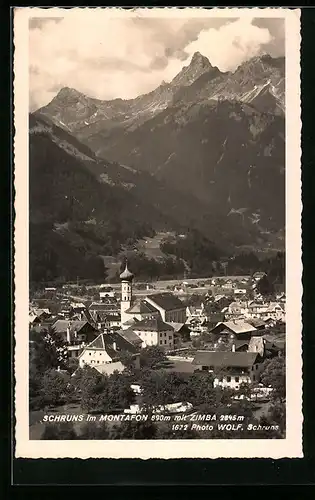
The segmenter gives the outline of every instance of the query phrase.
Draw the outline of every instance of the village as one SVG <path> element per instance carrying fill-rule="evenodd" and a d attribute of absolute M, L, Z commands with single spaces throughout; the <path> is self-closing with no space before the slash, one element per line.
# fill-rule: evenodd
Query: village
<path fill-rule="evenodd" d="M 155 364 L 150 361 L 149 366 L 153 374 L 157 372 L 183 380 L 195 380 L 198 376 L 211 385 L 211 389 L 227 394 L 235 401 L 255 402 L 255 418 L 266 418 L 278 392 L 278 381 L 273 385 L 272 366 L 277 370 L 285 365 L 285 293 L 283 287 L 269 291 L 266 273 L 257 272 L 250 276 L 224 277 L 194 280 L 186 280 L 169 284 L 153 283 L 138 283 L 127 263 L 120 277 L 120 284 L 94 286 L 64 285 L 58 288 L 47 287 L 31 298 L 29 316 L 30 338 L 30 353 L 42 340 L 58 347 L 59 357 L 53 366 L 46 367 L 60 375 L 70 375 L 72 381 L 78 379 L 78 374 L 86 370 L 106 379 L 119 381 L 118 375 L 133 374 L 128 387 L 134 395 L 127 400 L 127 406 L 119 409 L 125 414 L 139 414 L 149 405 L 142 397 L 145 383 L 140 382 L 144 375 L 149 373 L 147 361 L 150 357 L 157 360 Z M 176 414 L 200 411 L 203 401 L 193 404 L 194 397 L 177 400 L 174 395 L 163 399 L 158 395 L 155 403 L 153 395 L 150 408 L 156 414 Z M 51 402 L 45 405 L 46 410 L 54 406 Z M 109 414 L 118 408 L 111 408 L 107 406 Z"/>

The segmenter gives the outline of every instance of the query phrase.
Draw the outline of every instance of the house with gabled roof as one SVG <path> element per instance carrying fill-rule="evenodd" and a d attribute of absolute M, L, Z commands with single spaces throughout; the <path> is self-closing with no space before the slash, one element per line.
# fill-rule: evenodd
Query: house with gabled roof
<path fill-rule="evenodd" d="M 35 308 L 29 312 L 29 323 L 33 325 L 36 324 L 40 324 L 51 317 L 51 313 L 49 309 L 48 308 L 38 309 L 40 308 Z"/>
<path fill-rule="evenodd" d="M 223 351 L 198 351 L 197 352 L 192 362 L 196 367 L 197 370 L 213 373 L 214 379 L 214 386 L 228 387 L 232 389 L 238 389 L 242 383 L 251 384 L 259 381 L 262 364 L 262 359 L 258 352 L 245 352 Z"/>
<path fill-rule="evenodd" d="M 142 341 L 140 337 L 130 328 L 131 329 L 122 329 L 116 332 L 118 334 L 130 343 L 134 345 L 138 350 L 140 350 L 142 346 Z"/>
<path fill-rule="evenodd" d="M 254 326 L 247 322 L 243 320 L 231 320 L 229 321 L 225 321 L 217 324 L 211 331 L 211 333 L 219 338 L 225 338 L 226 340 L 241 339 L 249 339 L 258 330 Z"/>
<path fill-rule="evenodd" d="M 142 347 L 153 346 L 158 346 L 163 349 L 170 351 L 174 349 L 174 328 L 169 324 L 163 321 L 160 316 L 146 319 L 137 322 L 132 329 L 142 340 Z"/>
<path fill-rule="evenodd" d="M 148 295 L 145 300 L 155 308 L 160 314 L 164 322 L 169 322 L 186 323 L 186 310 L 185 306 L 181 300 L 177 297 L 171 293 L 162 293 L 152 294 Z"/>
<path fill-rule="evenodd" d="M 136 319 L 140 321 L 147 318 L 160 316 L 159 315 L 159 311 L 147 301 L 145 300 L 137 300 L 131 307 L 124 312 L 129 315 L 130 315 L 131 318 Z"/>
<path fill-rule="evenodd" d="M 140 348 L 127 340 L 127 338 L 122 336 L 116 332 L 114 333 L 101 333 L 88 345 L 87 345 L 79 356 L 79 366 L 82 367 L 86 365 L 93 367 L 107 363 L 119 362 L 126 354 L 130 356 L 134 359 L 135 367 L 140 368 L 139 353 Z"/>
<path fill-rule="evenodd" d="M 52 324 L 53 331 L 60 335 L 63 340 L 69 344 L 74 343 L 87 343 L 92 341 L 98 333 L 96 328 L 87 321 L 73 320 L 75 321 L 59 319 Z"/>

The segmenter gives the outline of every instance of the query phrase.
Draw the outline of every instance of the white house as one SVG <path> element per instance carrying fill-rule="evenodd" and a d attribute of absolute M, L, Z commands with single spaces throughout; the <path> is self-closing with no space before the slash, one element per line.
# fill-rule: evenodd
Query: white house
<path fill-rule="evenodd" d="M 174 328 L 170 325 L 162 321 L 162 319 L 153 317 L 153 318 L 140 321 L 135 324 L 132 329 L 142 340 L 142 347 L 153 346 L 158 346 L 166 350 L 174 350 Z"/>
<path fill-rule="evenodd" d="M 258 352 L 245 352 L 223 351 L 197 351 L 196 355 L 192 363 L 196 365 L 196 369 L 213 373 L 214 377 L 214 386 L 228 387 L 235 390 L 239 389 L 240 385 L 243 383 L 251 384 L 259 381 L 262 364 L 261 361 L 262 360 Z"/>
<path fill-rule="evenodd" d="M 101 333 L 95 340 L 85 347 L 83 351 L 79 356 L 79 365 L 81 368 L 87 365 L 94 367 L 107 363 L 119 362 L 123 355 L 128 354 L 132 356 L 136 367 L 140 368 L 139 353 L 139 348 L 117 333 Z"/>
<path fill-rule="evenodd" d="M 99 294 L 101 300 L 108 297 L 110 298 L 114 298 L 115 297 L 115 293 L 113 288 L 109 286 L 105 285 L 101 285 L 100 289 Z"/>
<path fill-rule="evenodd" d="M 175 296 L 171 293 L 160 293 L 158 294 L 154 294 L 148 295 L 145 299 L 147 303 L 151 304 L 160 314 L 164 322 L 186 323 L 186 310 L 185 306 L 179 298 Z"/>

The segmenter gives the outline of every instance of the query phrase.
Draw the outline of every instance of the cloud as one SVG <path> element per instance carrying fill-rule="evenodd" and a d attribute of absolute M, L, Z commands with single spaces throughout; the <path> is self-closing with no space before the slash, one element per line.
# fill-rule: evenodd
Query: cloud
<path fill-rule="evenodd" d="M 202 30 L 196 40 L 188 45 L 185 49 L 192 56 L 194 52 L 198 51 L 208 58 L 212 65 L 216 66 L 222 71 L 228 71 L 235 70 L 237 66 L 248 59 L 257 55 L 265 50 L 265 45 L 274 39 L 267 28 L 259 27 L 252 24 L 253 20 L 247 17 L 238 19 L 233 22 L 216 29 L 211 28 L 206 30 Z"/>
<path fill-rule="evenodd" d="M 154 89 L 164 80 L 169 82 L 181 69 L 195 51 L 199 51 L 209 58 L 210 62 L 222 69 L 232 69 L 247 58 L 257 54 L 264 46 L 277 47 L 277 30 L 273 25 L 273 35 L 266 25 L 258 25 L 250 20 L 221 18 L 161 18 L 129 17 L 110 18 L 98 10 L 75 9 L 70 11 L 62 18 L 31 19 L 29 34 L 29 55 L 30 105 L 33 110 L 48 103 L 63 86 L 72 87 L 90 96 L 102 99 L 131 98 Z"/>

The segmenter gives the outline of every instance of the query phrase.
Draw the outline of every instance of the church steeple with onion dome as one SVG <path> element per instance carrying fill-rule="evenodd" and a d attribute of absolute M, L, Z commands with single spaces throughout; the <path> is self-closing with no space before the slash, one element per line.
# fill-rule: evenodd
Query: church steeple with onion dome
<path fill-rule="evenodd" d="M 132 281 L 134 277 L 133 273 L 129 271 L 127 260 L 126 265 L 124 271 L 120 274 L 121 286 L 121 324 L 124 329 L 124 323 L 129 319 L 130 319 L 126 311 L 131 307 L 132 303 Z"/>
<path fill-rule="evenodd" d="M 120 275 L 120 279 L 123 281 L 132 281 L 133 277 L 134 279 L 134 274 L 130 272 L 128 268 L 128 264 L 126 260 L 126 265 L 124 270 Z"/>

